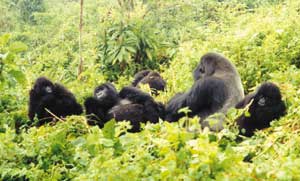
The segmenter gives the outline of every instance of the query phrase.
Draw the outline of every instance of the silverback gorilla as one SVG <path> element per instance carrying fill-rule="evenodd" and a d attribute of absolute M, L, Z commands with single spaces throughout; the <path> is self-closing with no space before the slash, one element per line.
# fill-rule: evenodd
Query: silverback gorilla
<path fill-rule="evenodd" d="M 128 131 L 132 132 L 136 132 L 140 131 L 140 123 L 146 123 L 148 120 L 152 123 L 156 123 L 159 121 L 159 117 L 163 118 L 164 112 L 164 108 L 162 104 L 155 102 L 153 98 L 148 94 L 143 92 L 136 88 L 132 87 L 125 87 L 118 93 L 114 86 L 108 82 L 97 87 L 94 92 L 94 96 L 86 99 L 85 103 L 84 103 L 88 120 L 88 124 L 93 125 L 98 125 L 101 129 L 106 122 L 113 118 L 117 121 L 129 120 L 133 128 Z"/>
<path fill-rule="evenodd" d="M 243 113 L 236 121 L 241 134 L 248 137 L 253 135 L 255 130 L 263 129 L 269 127 L 272 120 L 277 119 L 286 114 L 286 107 L 284 103 L 281 98 L 281 94 L 279 88 L 273 83 L 268 82 L 262 84 L 255 92 L 248 95 L 241 101 L 236 105 L 236 109 L 240 109 L 245 108 L 250 102 L 249 110 L 250 116 L 247 116 Z"/>
<path fill-rule="evenodd" d="M 201 57 L 200 62 L 194 71 L 193 76 L 195 81 L 193 85 L 189 91 L 182 93 L 177 94 L 167 103 L 166 108 L 166 120 L 172 122 L 177 121 L 185 115 L 182 113 L 178 113 L 178 109 L 179 110 L 184 107 L 188 107 L 191 111 L 188 115 L 190 117 L 197 115 L 200 117 L 200 122 L 203 127 L 209 127 L 211 130 L 216 131 L 223 129 L 223 119 L 220 117 L 218 123 L 211 125 L 204 119 L 209 116 L 218 112 L 225 114 L 229 108 L 233 107 L 244 97 L 243 88 L 240 77 L 234 65 L 226 58 L 219 54 L 215 53 L 208 53 Z"/>
<path fill-rule="evenodd" d="M 52 121 L 55 118 L 45 109 L 47 109 L 56 116 L 60 118 L 65 117 L 69 115 L 80 115 L 83 111 L 81 105 L 77 103 L 77 102 L 73 94 L 61 85 L 56 83 L 52 83 L 51 81 L 44 77 L 39 77 L 35 82 L 34 86 L 30 91 L 29 110 L 28 115 L 30 120 L 33 121 L 36 114 L 39 121 L 38 121 L 36 125 L 39 126 Z"/>
<path fill-rule="evenodd" d="M 148 84 L 151 89 L 153 94 L 156 95 L 158 94 L 158 91 L 164 91 L 166 86 L 166 84 L 165 80 L 161 77 L 159 73 L 154 71 L 148 70 L 145 70 L 141 71 L 136 74 L 135 73 L 134 79 L 132 83 L 132 86 L 137 87 L 140 85 L 138 84 Z"/>

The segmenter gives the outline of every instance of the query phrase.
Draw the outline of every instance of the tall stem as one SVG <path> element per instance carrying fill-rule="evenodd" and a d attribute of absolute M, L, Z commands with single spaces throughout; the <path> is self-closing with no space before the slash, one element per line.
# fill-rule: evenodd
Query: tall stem
<path fill-rule="evenodd" d="M 79 59 L 80 63 L 79 61 L 78 71 L 78 75 L 79 77 L 82 72 L 83 70 L 83 64 L 82 49 L 82 35 L 83 19 L 83 2 L 84 4 L 83 0 L 80 0 L 80 15 L 79 30 Z"/>

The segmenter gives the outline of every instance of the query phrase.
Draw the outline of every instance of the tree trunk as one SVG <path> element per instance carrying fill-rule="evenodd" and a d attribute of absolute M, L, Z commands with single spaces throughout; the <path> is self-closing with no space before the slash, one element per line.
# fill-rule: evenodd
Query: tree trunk
<path fill-rule="evenodd" d="M 83 70 L 83 64 L 82 49 L 82 35 L 83 19 L 83 4 L 84 4 L 83 0 L 80 0 L 80 15 L 79 30 L 79 60 L 78 73 L 78 77 L 79 77 Z"/>

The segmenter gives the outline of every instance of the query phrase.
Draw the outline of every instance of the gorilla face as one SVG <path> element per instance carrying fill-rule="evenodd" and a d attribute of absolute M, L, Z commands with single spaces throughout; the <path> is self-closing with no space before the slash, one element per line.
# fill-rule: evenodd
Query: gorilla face
<path fill-rule="evenodd" d="M 258 121 L 265 121 L 268 125 L 271 120 L 272 120 L 277 118 L 284 114 L 285 110 L 285 106 L 282 100 L 281 99 L 281 94 L 279 89 L 275 84 L 271 83 L 265 83 L 260 86 L 255 94 L 252 94 L 253 98 L 253 102 L 250 106 L 249 112 L 253 114 L 251 117 Z M 247 102 L 243 104 L 247 104 L 250 102 Z M 248 99 L 248 101 L 250 100 L 252 99 Z"/>
<path fill-rule="evenodd" d="M 33 89 L 36 93 L 37 95 L 44 96 L 50 94 L 52 94 L 54 90 L 54 85 L 51 81 L 44 77 L 41 77 L 37 79 Z"/>
<path fill-rule="evenodd" d="M 107 88 L 103 86 L 104 87 L 101 87 L 97 88 L 97 89 L 94 94 L 95 98 L 99 100 L 103 99 L 107 96 L 108 92 Z"/>
<path fill-rule="evenodd" d="M 264 83 L 258 90 L 256 95 L 254 97 L 254 101 L 258 106 L 262 107 L 266 106 L 266 107 L 270 106 L 275 105 L 281 102 L 281 94 L 279 89 L 275 84 L 271 83 Z"/>
<path fill-rule="evenodd" d="M 245 97 L 246 98 L 236 105 L 236 108 L 244 108 L 247 104 L 251 103 L 249 109 L 250 117 L 246 117 L 244 114 L 237 119 L 237 123 L 240 129 L 246 129 L 245 133 L 241 133 L 246 136 L 252 136 L 254 131 L 257 129 L 262 129 L 270 126 L 270 122 L 275 119 L 277 119 L 284 115 L 285 115 L 286 108 L 284 103 L 281 98 L 281 94 L 279 88 L 275 84 L 271 83 L 263 83 L 258 89 L 255 93 L 250 94 Z"/>
<path fill-rule="evenodd" d="M 214 74 L 216 67 L 216 62 L 219 61 L 219 57 L 216 56 L 216 54 L 210 53 L 208 53 L 201 57 L 200 63 L 199 64 L 194 71 L 193 76 L 194 74 L 194 79 L 195 81 L 201 79 L 205 78 L 203 77 L 212 76 Z"/>
<path fill-rule="evenodd" d="M 270 108 L 277 105 L 282 103 L 280 90 L 279 89 L 275 84 L 267 82 L 268 83 L 263 83 L 257 90 L 257 91 L 248 95 L 241 101 L 236 105 L 236 108 L 241 109 L 239 108 L 243 108 L 252 101 L 253 101 L 250 107 L 250 109 L 261 109 Z"/>
<path fill-rule="evenodd" d="M 112 106 L 117 102 L 118 98 L 118 93 L 115 87 L 110 83 L 104 83 L 106 84 L 101 84 L 101 85 L 95 88 L 94 92 L 94 96 L 97 100 L 102 102 L 102 101 L 107 103 L 107 105 Z"/>

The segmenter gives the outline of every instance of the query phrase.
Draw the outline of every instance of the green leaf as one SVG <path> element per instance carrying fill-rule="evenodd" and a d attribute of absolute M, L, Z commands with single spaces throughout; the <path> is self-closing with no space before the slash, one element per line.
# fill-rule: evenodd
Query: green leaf
<path fill-rule="evenodd" d="M 5 46 L 8 42 L 10 38 L 11 35 L 9 34 L 5 34 L 1 36 L 0 37 L 0 46 Z"/>
<path fill-rule="evenodd" d="M 8 53 L 4 54 L 2 58 L 4 63 L 6 64 L 10 64 L 13 63 L 13 62 L 15 58 L 15 54 L 11 52 L 6 52 Z"/>
<path fill-rule="evenodd" d="M 250 111 L 245 111 L 245 117 L 250 117 L 251 116 L 249 112 Z"/>
<path fill-rule="evenodd" d="M 116 121 L 114 120 L 112 120 L 110 121 L 105 124 L 103 129 L 102 130 L 104 137 L 109 139 L 113 139 L 115 134 L 115 127 Z"/>
<path fill-rule="evenodd" d="M 27 45 L 21 42 L 15 42 L 13 43 L 9 46 L 9 50 L 12 52 L 17 53 L 25 51 L 28 49 Z"/>
<path fill-rule="evenodd" d="M 22 71 L 16 70 L 10 70 L 9 73 L 11 75 L 15 78 L 18 83 L 23 84 L 26 80 L 25 75 Z"/>

